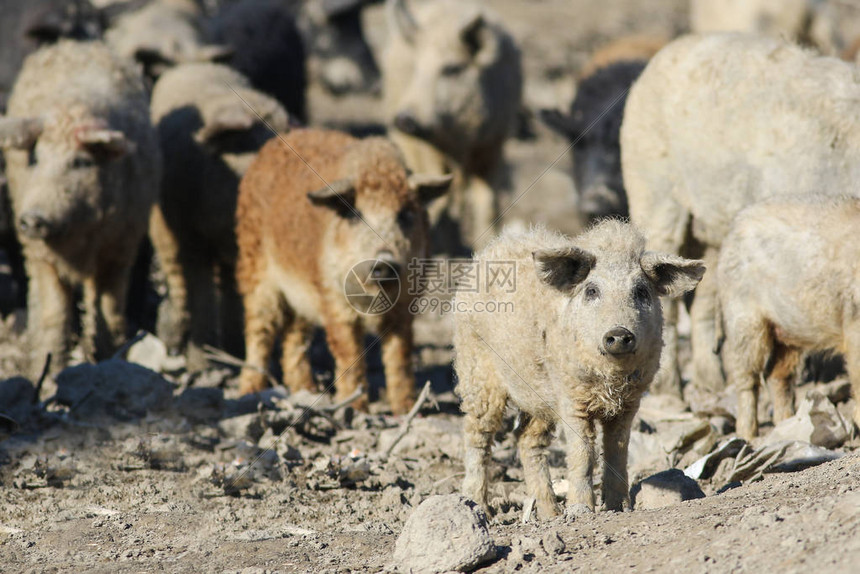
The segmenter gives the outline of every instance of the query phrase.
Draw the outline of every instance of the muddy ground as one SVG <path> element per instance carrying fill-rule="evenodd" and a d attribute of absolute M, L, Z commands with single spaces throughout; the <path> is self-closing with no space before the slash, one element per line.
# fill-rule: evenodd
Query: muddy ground
<path fill-rule="evenodd" d="M 431 380 L 433 393 L 402 439 L 386 454 L 405 419 L 389 416 L 384 402 L 373 403 L 370 415 L 331 407 L 326 396 L 285 397 L 279 388 L 254 398 L 238 398 L 234 371 L 220 366 L 195 378 L 142 344 L 130 354 L 164 374 L 153 379 L 119 361 L 105 378 L 108 383 L 147 392 L 148 413 L 138 412 L 143 396 L 114 396 L 100 387 L 88 387 L 98 374 L 66 381 L 67 406 L 52 404 L 11 437 L 0 434 L 0 496 L 0 571 L 114 571 L 373 572 L 391 568 L 394 543 L 411 513 L 427 496 L 457 492 L 462 474 L 461 425 L 450 366 L 450 317 L 424 316 L 417 326 L 419 381 Z M 857 572 L 860 552 L 860 439 L 842 440 L 830 450 L 840 458 L 799 472 L 738 474 L 739 457 L 728 457 L 699 485 L 705 497 L 657 509 L 615 513 L 604 512 L 548 522 L 522 524 L 525 491 L 510 432 L 494 446 L 491 533 L 500 557 L 481 572 L 655 571 L 664 572 L 781 571 Z M 628 32 L 673 35 L 685 29 L 687 0 L 487 0 L 504 16 L 523 49 L 527 79 L 526 102 L 530 108 L 566 106 L 574 91 L 573 76 L 597 44 Z M 637 421 L 630 464 L 631 484 L 668 467 L 684 468 L 732 437 L 732 400 L 730 394 L 699 402 L 710 405 L 693 412 L 671 400 L 649 396 Z M 533 139 L 511 141 L 506 151 L 514 170 L 513 199 L 521 195 L 504 219 L 509 222 L 540 222 L 573 234 L 579 227 L 565 142 L 535 122 Z M 331 99 L 315 89 L 310 94 L 313 122 L 347 128 L 374 128 L 380 117 L 377 101 L 367 98 Z M 21 355 L 12 317 L 5 322 L 0 362 L 3 378 L 16 375 Z M 843 383 L 800 386 L 799 398 L 816 388 L 846 408 Z M 381 7 L 366 14 L 373 45 L 380 48 L 385 36 Z M 556 485 L 563 490 L 563 436 L 552 447 L 550 460 Z M 331 382 L 330 361 L 318 352 L 313 358 L 321 384 Z M 370 370 L 376 396 L 381 376 L 377 353 L 371 350 Z M 57 388 L 47 383 L 42 400 Z M 770 414 L 765 399 L 760 417 Z"/>

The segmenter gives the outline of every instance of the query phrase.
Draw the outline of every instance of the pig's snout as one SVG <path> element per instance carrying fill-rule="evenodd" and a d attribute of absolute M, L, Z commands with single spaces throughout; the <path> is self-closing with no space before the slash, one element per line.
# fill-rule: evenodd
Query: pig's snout
<path fill-rule="evenodd" d="M 618 191 L 614 190 L 605 183 L 600 183 L 589 186 L 582 195 L 581 200 L 580 210 L 584 213 L 591 219 L 615 215 L 625 215 L 626 206 Z"/>
<path fill-rule="evenodd" d="M 44 214 L 37 210 L 31 210 L 21 214 L 18 219 L 18 229 L 22 236 L 32 239 L 45 239 L 52 233 L 52 227 Z"/>
<path fill-rule="evenodd" d="M 627 329 L 622 327 L 616 327 L 607 332 L 603 338 L 603 345 L 606 353 L 613 355 L 621 355 L 633 353 L 636 347 L 636 338 L 634 334 Z"/>

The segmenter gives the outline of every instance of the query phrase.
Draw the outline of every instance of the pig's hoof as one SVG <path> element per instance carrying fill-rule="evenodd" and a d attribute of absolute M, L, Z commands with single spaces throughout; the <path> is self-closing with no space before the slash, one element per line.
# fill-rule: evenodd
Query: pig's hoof
<path fill-rule="evenodd" d="M 565 509 L 564 514 L 564 520 L 567 522 L 573 522 L 577 517 L 589 514 L 593 514 L 594 510 L 586 504 L 579 503 L 577 504 L 568 505 Z"/>

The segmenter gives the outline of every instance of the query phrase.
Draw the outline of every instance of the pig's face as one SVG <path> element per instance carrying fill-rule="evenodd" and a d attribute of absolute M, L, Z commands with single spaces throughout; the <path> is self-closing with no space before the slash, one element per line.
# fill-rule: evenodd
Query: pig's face
<path fill-rule="evenodd" d="M 602 379 L 616 379 L 637 374 L 650 377 L 657 370 L 662 342 L 662 315 L 659 296 L 678 296 L 694 288 L 705 271 L 701 262 L 644 251 L 644 241 L 627 249 L 610 250 L 569 247 L 534 252 L 534 259 L 540 279 L 551 288 L 555 327 L 547 332 L 548 344 L 561 364 L 580 370 L 579 376 L 597 375 Z"/>
<path fill-rule="evenodd" d="M 611 125 L 615 123 L 620 124 L 620 114 L 618 118 L 607 118 L 606 125 L 599 126 L 595 131 L 586 134 L 573 144 L 574 172 L 574 181 L 580 196 L 580 209 L 590 220 L 610 216 L 627 216 L 628 206 L 621 173 L 621 153 L 618 137 L 620 125 Z"/>
<path fill-rule="evenodd" d="M 446 192 L 451 180 L 450 176 L 424 177 L 408 176 L 399 155 L 390 143 L 371 138 L 358 145 L 355 161 L 360 167 L 356 170 L 357 176 L 332 182 L 327 186 L 309 194 L 310 200 L 320 207 L 333 210 L 336 216 L 327 232 L 324 265 L 326 275 L 334 283 L 331 287 L 342 290 L 345 280 L 358 284 L 352 286 L 372 295 L 380 290 L 402 288 L 406 285 L 409 262 L 414 258 L 427 257 L 428 222 L 425 204 Z M 394 299 L 397 294 L 392 291 L 389 295 Z M 347 291 L 356 292 L 347 285 Z"/>
<path fill-rule="evenodd" d="M 409 38 L 414 55 L 410 70 L 400 81 L 408 82 L 408 86 L 399 102 L 395 102 L 393 122 L 398 130 L 425 140 L 455 155 L 460 148 L 467 148 L 488 120 L 487 104 L 494 96 L 486 93 L 485 76 L 488 67 L 496 61 L 500 40 L 481 14 L 478 12 L 457 22 L 440 23 L 411 31 Z"/>
<path fill-rule="evenodd" d="M 627 93 L 646 65 L 644 61 L 617 62 L 601 69 L 581 81 L 569 114 L 553 110 L 542 110 L 541 117 L 548 126 L 567 137 L 572 146 L 575 185 L 580 198 L 579 209 L 589 221 L 608 216 L 627 216 L 628 204 L 622 178 L 620 131 Z"/>
<path fill-rule="evenodd" d="M 19 235 L 25 239 L 50 241 L 60 238 L 71 229 L 82 229 L 102 218 L 105 204 L 105 182 L 104 165 L 130 152 L 132 145 L 121 132 L 109 129 L 104 121 L 73 114 L 68 117 L 54 117 L 46 122 L 35 143 L 18 152 L 26 157 L 27 168 L 25 177 L 16 193 L 16 223 Z"/>
<path fill-rule="evenodd" d="M 310 23 L 308 35 L 312 43 L 312 59 L 325 86 L 334 94 L 343 94 L 353 92 L 363 92 L 378 93 L 380 86 L 380 72 L 372 52 L 364 36 L 361 23 L 361 11 L 365 2 L 357 0 L 347 1 L 336 2 L 310 2 L 305 4 L 305 10 L 309 17 Z"/>

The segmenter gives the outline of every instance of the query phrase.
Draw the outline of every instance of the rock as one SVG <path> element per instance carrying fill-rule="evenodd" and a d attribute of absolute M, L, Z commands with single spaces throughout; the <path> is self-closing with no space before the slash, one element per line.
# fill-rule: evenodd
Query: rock
<path fill-rule="evenodd" d="M 723 442 L 712 452 L 700 458 L 685 468 L 684 474 L 692 479 L 710 479 L 715 473 L 722 459 L 735 457 L 746 443 L 742 438 L 733 438 Z"/>
<path fill-rule="evenodd" d="M 732 417 L 720 415 L 715 415 L 710 417 L 709 421 L 711 425 L 719 435 L 727 435 L 735 431 L 735 422 Z"/>
<path fill-rule="evenodd" d="M 179 414 L 194 423 L 200 423 L 219 419 L 224 405 L 223 391 L 221 389 L 208 387 L 200 388 L 191 387 L 184 390 L 175 400 L 174 404 Z"/>
<path fill-rule="evenodd" d="M 838 447 L 850 437 L 850 428 L 831 401 L 823 394 L 814 390 L 807 393 L 806 397 L 801 401 L 794 416 L 782 421 L 775 426 L 772 432 L 763 439 L 761 446 L 773 444 L 785 441 L 801 441 L 830 449 Z"/>
<path fill-rule="evenodd" d="M 825 384 L 816 385 L 816 390 L 827 396 L 832 403 L 837 404 L 848 401 L 851 397 L 851 383 L 849 379 L 845 378 L 840 378 Z"/>
<path fill-rule="evenodd" d="M 36 400 L 34 385 L 27 379 L 22 377 L 13 377 L 0 382 L 0 413 L 14 420 L 19 424 L 23 424 L 29 417 L 33 409 L 33 405 Z"/>
<path fill-rule="evenodd" d="M 653 475 L 643 480 L 631 489 L 631 501 L 634 508 L 640 510 L 661 508 L 681 502 L 706 497 L 696 481 L 688 477 L 680 469 L 670 469 Z"/>
<path fill-rule="evenodd" d="M 559 531 L 552 530 L 544 535 L 541 542 L 545 551 L 550 555 L 557 555 L 563 553 L 566 547 L 564 542 L 558 532 Z"/>
<path fill-rule="evenodd" d="M 649 471 L 652 472 L 668 466 L 669 459 L 658 434 L 649 434 L 632 430 L 629 442 L 628 449 L 628 474 L 633 475 Z"/>
<path fill-rule="evenodd" d="M 700 419 L 693 419 L 685 421 L 672 423 L 668 425 L 659 425 L 660 432 L 659 436 L 665 452 L 669 453 L 677 451 L 685 451 L 695 443 L 709 434 L 714 432 L 708 420 Z"/>
<path fill-rule="evenodd" d="M 648 393 L 642 398 L 637 416 L 650 423 L 654 423 L 662 421 L 668 421 L 685 420 L 692 417 L 687 405 L 681 398 L 672 395 Z"/>
<path fill-rule="evenodd" d="M 413 419 L 409 432 L 397 443 L 391 454 L 401 455 L 406 454 L 412 456 L 431 456 L 441 454 L 453 459 L 461 457 L 462 441 L 462 422 L 455 420 L 447 420 L 434 417 Z M 379 451 L 386 452 L 388 448 L 401 432 L 399 428 L 384 429 L 380 434 L 377 447 Z"/>
<path fill-rule="evenodd" d="M 393 559 L 395 568 L 401 572 L 428 573 L 452 571 L 466 572 L 496 558 L 496 547 L 488 531 L 486 515 L 475 502 L 456 494 L 428 497 L 408 518 L 396 543 Z"/>
<path fill-rule="evenodd" d="M 171 384 L 156 373 L 139 365 L 118 359 L 111 359 L 98 364 L 82 364 L 64 369 L 57 377 L 57 402 L 72 407 L 72 416 L 81 419 L 99 418 L 107 416 L 120 419 L 143 417 L 149 411 L 165 410 L 171 405 L 173 389 Z"/>
<path fill-rule="evenodd" d="M 249 439 L 256 443 L 261 438 L 265 430 L 262 424 L 260 415 L 257 413 L 252 413 L 226 418 L 218 422 L 218 429 L 225 437 L 240 439 Z"/>
<path fill-rule="evenodd" d="M 835 452 L 803 441 L 783 441 L 765 445 L 753 451 L 747 448 L 742 449 L 735 461 L 732 471 L 727 480 L 731 481 L 755 481 L 767 472 L 792 472 L 834 460 L 841 457 L 842 453 Z"/>
<path fill-rule="evenodd" d="M 166 366 L 169 361 L 168 352 L 165 344 L 155 336 L 150 333 L 146 333 L 143 338 L 132 345 L 129 349 L 126 356 L 128 362 L 134 363 L 156 372 L 164 372 Z"/>
<path fill-rule="evenodd" d="M 261 404 L 265 410 L 278 410 L 278 402 L 286 398 L 286 390 L 282 387 L 266 388 L 260 392 L 243 395 L 235 399 L 229 399 L 225 400 L 223 417 L 231 417 L 258 412 Z"/>

